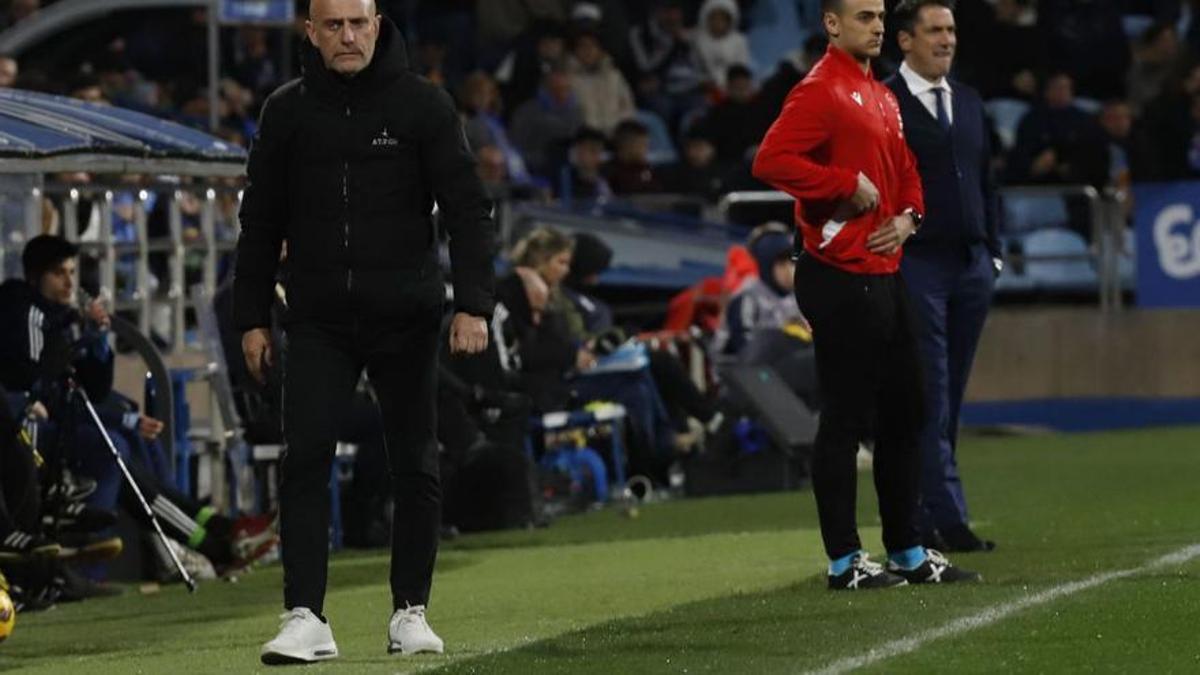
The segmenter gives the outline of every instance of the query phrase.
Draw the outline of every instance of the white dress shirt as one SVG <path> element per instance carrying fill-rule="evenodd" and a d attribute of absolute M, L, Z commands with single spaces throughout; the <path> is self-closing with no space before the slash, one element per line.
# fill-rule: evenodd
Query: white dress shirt
<path fill-rule="evenodd" d="M 899 68 L 899 72 L 905 81 L 910 91 L 922 104 L 934 119 L 937 120 L 936 107 L 936 93 L 931 90 L 937 87 L 943 88 L 942 98 L 950 124 L 954 124 L 952 100 L 953 94 L 948 80 L 944 77 L 934 82 L 927 80 L 912 69 L 905 60 Z"/>

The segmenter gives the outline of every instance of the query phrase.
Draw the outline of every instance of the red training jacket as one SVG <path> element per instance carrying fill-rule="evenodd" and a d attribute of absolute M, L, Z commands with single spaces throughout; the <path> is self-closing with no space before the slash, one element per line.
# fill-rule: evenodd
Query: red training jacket
<path fill-rule="evenodd" d="M 885 256 L 871 253 L 865 244 L 869 235 L 889 219 L 910 209 L 924 214 L 922 188 L 915 161 L 905 141 L 900 110 L 893 93 L 842 50 L 830 45 L 826 54 L 789 94 L 779 115 L 763 139 L 753 165 L 753 176 L 797 198 L 795 217 L 807 253 L 824 262 L 850 272 L 866 274 L 891 274 L 898 270 L 901 252 Z M 836 207 L 856 193 L 858 172 L 864 173 L 878 188 L 880 196 L 878 208 L 845 222 L 832 219 Z"/>

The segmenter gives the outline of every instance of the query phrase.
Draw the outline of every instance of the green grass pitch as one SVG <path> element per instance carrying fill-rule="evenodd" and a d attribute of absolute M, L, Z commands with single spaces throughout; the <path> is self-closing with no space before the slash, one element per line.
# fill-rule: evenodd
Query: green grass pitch
<path fill-rule="evenodd" d="M 428 671 L 451 673 L 794 673 L 850 664 L 875 672 L 1200 672 L 1200 558 L 1149 569 L 1052 599 L 956 634 L 929 640 L 930 632 L 964 617 L 980 616 L 1068 583 L 1119 570 L 1135 570 L 1163 555 L 1200 543 L 1200 429 L 1181 428 L 1101 434 L 964 439 L 959 455 L 979 532 L 1001 544 L 995 553 L 954 556 L 953 561 L 984 573 L 985 584 L 959 587 L 911 587 L 873 593 L 829 593 L 823 586 L 824 567 L 811 492 L 668 502 L 646 507 L 632 521 L 613 510 L 562 519 L 546 530 L 468 536 L 442 547 L 429 617 L 447 644 L 446 656 L 390 657 L 385 653 L 389 600 L 385 553 L 345 553 L 334 558 L 326 607 L 342 656 L 335 662 L 302 668 L 306 672 L 389 673 Z M 175 586 L 145 597 L 133 590 L 118 598 L 73 605 L 19 617 L 15 634 L 0 647 L 0 670 L 47 673 L 249 673 L 269 670 L 258 663 L 258 648 L 276 630 L 282 574 L 277 566 L 256 571 L 235 584 L 207 582 L 194 597 Z M 882 554 L 873 493 L 865 473 L 860 488 L 860 520 L 865 545 L 879 558 Z M 859 659 L 873 650 L 916 635 L 910 650 L 868 663 Z"/>

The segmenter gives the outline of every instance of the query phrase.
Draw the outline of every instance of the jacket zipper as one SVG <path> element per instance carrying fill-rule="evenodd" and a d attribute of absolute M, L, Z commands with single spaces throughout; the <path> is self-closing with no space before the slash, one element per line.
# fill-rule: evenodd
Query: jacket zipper
<path fill-rule="evenodd" d="M 348 292 L 352 290 L 353 269 L 349 245 L 350 245 L 349 199 L 348 190 L 348 174 L 349 170 L 348 161 L 344 159 L 343 164 L 342 186 L 343 208 L 344 246 L 346 252 L 347 260 L 347 278 L 346 287 Z M 348 119 L 351 115 L 351 109 L 347 103 L 345 111 Z"/>

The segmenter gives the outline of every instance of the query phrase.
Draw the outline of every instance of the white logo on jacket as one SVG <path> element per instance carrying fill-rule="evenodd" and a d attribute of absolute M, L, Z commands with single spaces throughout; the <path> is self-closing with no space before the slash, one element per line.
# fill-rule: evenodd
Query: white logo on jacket
<path fill-rule="evenodd" d="M 851 97 L 860 107 L 864 105 L 862 97 L 859 92 L 856 91 L 852 92 Z"/>
<path fill-rule="evenodd" d="M 380 134 L 372 140 L 372 147 L 394 147 L 399 145 L 399 140 L 390 136 L 386 127 L 386 125 Z"/>

